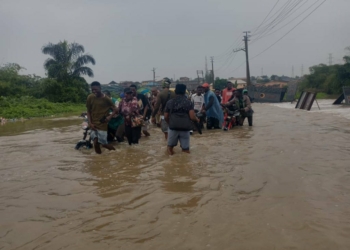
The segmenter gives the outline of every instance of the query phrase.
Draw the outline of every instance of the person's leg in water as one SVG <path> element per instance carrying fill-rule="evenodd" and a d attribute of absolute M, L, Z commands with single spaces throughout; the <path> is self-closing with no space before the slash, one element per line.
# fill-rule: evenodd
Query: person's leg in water
<path fill-rule="evenodd" d="M 240 126 L 243 126 L 246 116 L 242 116 L 240 120 Z"/>
<path fill-rule="evenodd" d="M 127 138 L 129 145 L 133 144 L 132 143 L 132 127 L 130 126 L 125 125 L 125 134 Z"/>
<path fill-rule="evenodd" d="M 141 132 L 141 127 L 133 127 L 135 128 L 131 128 L 131 143 L 134 144 L 138 144 L 139 142 L 139 140 Z"/>
<path fill-rule="evenodd" d="M 149 120 L 145 121 L 145 125 L 142 127 L 142 131 L 143 133 L 146 137 L 150 136 L 150 133 L 148 132 L 149 124 L 148 126 L 148 121 Z"/>
<path fill-rule="evenodd" d="M 161 129 L 164 134 L 165 138 L 166 141 L 168 138 L 168 124 L 163 118 L 161 121 Z"/>
<path fill-rule="evenodd" d="M 221 129 L 219 120 L 215 118 L 213 118 L 213 121 L 214 129 Z"/>
<path fill-rule="evenodd" d="M 174 153 L 174 152 L 173 148 L 177 145 L 178 139 L 178 132 L 180 131 L 172 130 L 169 129 L 167 134 L 168 136 L 167 142 L 168 146 L 167 147 L 167 151 L 169 155 L 173 155 Z"/>
<path fill-rule="evenodd" d="M 180 143 L 180 147 L 182 148 L 182 152 L 186 153 L 190 153 L 190 135 L 189 131 L 179 131 L 179 138 L 178 136 Z"/>
<path fill-rule="evenodd" d="M 125 129 L 125 125 L 123 122 L 122 124 L 118 126 L 116 134 L 117 141 L 119 142 L 123 142 L 124 140 Z"/>
<path fill-rule="evenodd" d="M 207 120 L 207 129 L 212 129 L 213 125 L 212 121 L 212 117 L 208 117 Z"/>
<path fill-rule="evenodd" d="M 115 150 L 114 146 L 110 144 L 107 140 L 108 135 L 108 131 L 98 131 L 98 140 L 102 147 L 103 147 L 109 150 Z"/>
<path fill-rule="evenodd" d="M 101 154 L 102 152 L 100 146 L 101 143 L 102 147 L 106 148 L 110 150 L 115 150 L 115 148 L 110 144 L 108 144 L 107 139 L 107 131 L 95 130 L 97 131 L 92 131 L 92 133 L 91 135 L 93 139 L 93 143 L 94 145 L 95 151 L 97 154 Z"/>
<path fill-rule="evenodd" d="M 248 117 L 248 122 L 249 126 L 252 126 L 253 124 L 253 116 L 248 116 L 247 119 Z"/>
<path fill-rule="evenodd" d="M 98 139 L 96 136 L 93 140 L 93 144 L 95 151 L 97 154 L 101 154 L 102 152 L 100 146 L 99 142 L 98 144 Z"/>

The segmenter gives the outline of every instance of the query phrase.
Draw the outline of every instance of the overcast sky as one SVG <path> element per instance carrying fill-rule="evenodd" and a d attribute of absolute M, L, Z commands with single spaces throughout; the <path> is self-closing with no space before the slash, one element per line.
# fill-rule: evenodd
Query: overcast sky
<path fill-rule="evenodd" d="M 26 68 L 25 74 L 46 75 L 42 65 L 47 57 L 41 53 L 41 47 L 48 42 L 56 43 L 65 40 L 82 44 L 86 52 L 92 54 L 96 60 L 96 65 L 91 67 L 95 73 L 95 78 L 87 78 L 88 82 L 97 80 L 104 84 L 113 80 L 117 82 L 127 80 L 139 81 L 153 79 L 152 67 L 156 67 L 157 80 L 167 76 L 171 78 L 185 76 L 192 78 L 196 77 L 196 70 L 205 70 L 205 55 L 211 68 L 209 56 L 214 56 L 214 67 L 215 75 L 223 78 L 245 76 L 245 56 L 243 51 L 237 53 L 233 59 L 232 49 L 241 47 L 234 41 L 241 41 L 245 30 L 255 31 L 276 3 L 277 0 L 109 0 L 0 0 L 0 65 L 9 62 L 17 63 Z M 321 63 L 328 63 L 329 52 L 333 54 L 333 63 L 340 63 L 345 53 L 344 47 L 350 46 L 350 0 L 328 0 L 283 39 L 267 51 L 251 61 L 251 75 L 260 76 L 262 69 L 264 74 L 291 75 L 293 65 L 295 75 L 300 75 L 302 64 L 307 74 L 310 66 Z M 304 17 L 324 1 L 322 0 L 280 0 L 267 19 L 266 25 L 277 16 L 284 4 L 300 2 L 287 19 L 269 32 L 275 32 L 253 43 L 258 36 L 258 31 L 252 33 L 249 55 L 251 59 L 284 35 Z M 282 27 L 298 15 L 302 15 L 289 25 Z"/>

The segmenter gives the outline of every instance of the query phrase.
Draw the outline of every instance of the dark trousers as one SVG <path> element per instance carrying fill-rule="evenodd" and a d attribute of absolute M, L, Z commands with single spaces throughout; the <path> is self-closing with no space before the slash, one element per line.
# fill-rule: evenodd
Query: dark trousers
<path fill-rule="evenodd" d="M 209 117 L 208 119 L 207 117 L 207 129 L 212 129 L 212 128 L 216 129 L 220 129 L 219 122 L 219 120 L 213 117 Z"/>
<path fill-rule="evenodd" d="M 242 116 L 241 120 L 242 118 L 241 124 L 243 125 L 245 118 L 249 119 L 248 120 L 249 127 L 250 126 L 254 125 L 253 124 L 253 116 Z"/>
<path fill-rule="evenodd" d="M 134 144 L 138 144 L 140 136 L 141 136 L 141 127 L 133 127 L 126 125 L 125 126 L 125 133 L 128 140 L 129 145 Z"/>

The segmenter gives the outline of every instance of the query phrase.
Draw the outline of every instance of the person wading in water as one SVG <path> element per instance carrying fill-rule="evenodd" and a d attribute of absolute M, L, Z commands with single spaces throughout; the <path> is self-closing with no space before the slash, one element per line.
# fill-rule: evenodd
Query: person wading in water
<path fill-rule="evenodd" d="M 199 120 L 194 113 L 193 104 L 185 95 L 186 93 L 186 85 L 182 84 L 177 84 L 175 90 L 176 97 L 173 99 L 167 102 L 164 115 L 166 121 L 169 125 L 168 134 L 168 153 L 173 156 L 174 152 L 173 149 L 177 144 L 180 140 L 180 145 L 183 151 L 181 152 L 190 153 L 190 131 L 193 126 L 191 120 L 195 122 L 199 122 Z"/>
<path fill-rule="evenodd" d="M 139 107 L 138 103 L 137 98 L 133 96 L 133 91 L 129 88 L 125 88 L 124 91 L 125 96 L 119 104 L 119 110 L 120 114 L 122 114 L 124 118 L 125 128 L 125 134 L 128 140 L 129 145 L 136 144 L 138 145 L 141 132 L 141 126 L 133 126 L 133 119 L 134 119 L 140 115 L 139 111 Z"/>
<path fill-rule="evenodd" d="M 164 78 L 163 81 L 163 90 L 157 95 L 157 99 L 152 114 L 152 123 L 155 124 L 156 122 L 156 118 L 155 118 L 160 108 L 161 108 L 161 129 L 164 134 L 166 140 L 168 137 L 168 124 L 164 119 L 164 110 L 166 105 L 168 101 L 174 98 L 175 98 L 175 93 L 169 89 L 170 87 L 171 82 L 169 78 Z"/>
<path fill-rule="evenodd" d="M 216 129 L 220 129 L 223 122 L 224 117 L 223 116 L 223 112 L 219 102 L 215 94 L 210 90 L 210 86 L 207 82 L 202 85 L 203 86 L 205 94 L 204 95 L 204 99 L 205 105 L 203 109 L 202 108 L 202 113 L 206 113 L 207 119 L 207 129 L 212 129 L 212 128 Z"/>
<path fill-rule="evenodd" d="M 92 93 L 87 98 L 86 106 L 89 125 L 91 132 L 91 138 L 93 141 L 95 151 L 97 154 L 101 154 L 100 144 L 104 147 L 110 150 L 116 150 L 112 145 L 108 144 L 107 137 L 108 123 L 111 119 L 118 111 L 111 99 L 101 92 L 101 85 L 98 81 L 91 82 L 91 89 Z M 109 116 L 109 110 L 112 110 L 112 112 Z"/>

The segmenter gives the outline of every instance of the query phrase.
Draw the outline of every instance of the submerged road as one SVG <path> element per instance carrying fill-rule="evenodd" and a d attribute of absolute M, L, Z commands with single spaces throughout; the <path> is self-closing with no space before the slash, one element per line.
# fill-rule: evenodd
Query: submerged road
<path fill-rule="evenodd" d="M 177 147 L 175 156 L 170 157 L 165 154 L 166 144 L 159 129 L 151 128 L 151 137 L 141 139 L 140 145 L 131 147 L 124 143 L 115 145 L 117 150 L 97 155 L 91 150 L 75 151 L 74 144 L 83 137 L 79 119 L 68 118 L 37 120 L 13 123 L 0 127 L 0 250 L 21 249 L 92 249 L 233 249 L 350 249 L 350 120 L 330 112 L 311 112 L 282 108 L 267 104 L 254 104 L 254 127 L 245 126 L 228 131 L 204 131 L 203 135 L 194 135 L 191 139 L 191 155 L 183 154 Z"/>

